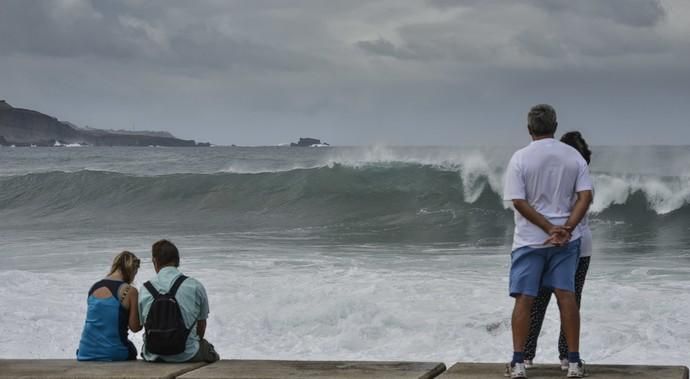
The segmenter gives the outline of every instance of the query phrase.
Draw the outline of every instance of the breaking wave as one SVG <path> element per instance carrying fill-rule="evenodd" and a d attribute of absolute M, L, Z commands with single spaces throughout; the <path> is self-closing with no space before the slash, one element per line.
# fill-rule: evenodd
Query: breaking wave
<path fill-rule="evenodd" d="M 512 222 L 500 197 L 502 174 L 479 159 L 464 161 L 462 167 L 456 164 L 429 164 L 409 162 L 383 162 L 352 164 L 331 163 L 326 166 L 273 172 L 247 173 L 181 174 L 142 176 L 102 171 L 50 172 L 0 178 L 0 213 L 17 219 L 56 218 L 67 216 L 96 220 L 104 218 L 138 220 L 176 218 L 181 216 L 200 225 L 210 220 L 224 225 L 267 226 L 293 225 L 300 226 L 327 225 L 393 226 L 421 224 L 428 226 L 445 226 L 485 218 L 484 222 L 496 222 L 497 214 L 506 223 Z M 600 217 L 631 218 L 648 213 L 657 218 L 687 212 L 690 208 L 690 177 L 618 176 L 594 172 L 596 193 L 592 211 Z"/>

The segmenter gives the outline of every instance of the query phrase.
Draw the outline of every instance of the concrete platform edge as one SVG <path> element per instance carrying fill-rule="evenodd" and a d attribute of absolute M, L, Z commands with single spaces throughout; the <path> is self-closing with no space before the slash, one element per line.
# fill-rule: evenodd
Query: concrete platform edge
<path fill-rule="evenodd" d="M 589 377 L 604 379 L 635 377 L 643 379 L 689 379 L 690 370 L 687 366 L 679 365 L 637 365 L 615 364 L 595 364 L 587 363 Z M 481 379 L 493 377 L 501 374 L 505 368 L 505 362 L 494 362 L 490 363 L 482 362 L 457 362 L 440 375 L 440 378 L 457 379 L 462 378 Z M 542 364 L 528 370 L 528 376 L 531 369 L 539 378 L 559 378 L 563 377 L 563 373 L 559 369 L 558 364 Z"/>
<path fill-rule="evenodd" d="M 91 363 L 87 362 L 83 363 L 72 360 L 30 359 L 0 359 L 0 379 L 15 378 L 80 378 L 84 376 L 72 376 L 66 371 L 61 371 L 64 367 L 73 368 L 89 368 Z M 174 368 L 175 364 L 157 363 L 146 363 L 138 360 L 132 367 L 144 367 L 142 363 L 148 367 L 144 370 L 149 371 L 151 375 L 129 376 L 130 369 L 122 370 L 127 367 L 127 362 L 112 362 L 112 368 L 108 367 L 111 363 L 98 363 L 106 370 L 101 370 L 101 374 L 93 378 L 158 378 L 175 379 L 182 376 L 215 365 L 206 363 L 188 364 L 184 367 Z M 442 363 L 433 363 L 435 366 L 430 366 L 429 371 L 420 376 L 419 379 L 431 379 L 439 377 L 445 377 L 452 378 L 468 369 L 474 372 L 476 378 L 487 378 L 496 372 L 497 367 L 504 365 L 504 363 L 456 362 L 449 367 Z M 640 371 L 646 373 L 641 376 L 647 377 L 649 371 L 658 369 L 671 375 L 664 375 L 663 378 L 684 379 L 690 379 L 690 369 L 686 366 L 657 365 L 587 364 L 595 372 L 599 370 L 607 371 L 617 378 L 623 373 Z M 25 365 L 35 366 L 30 368 L 33 372 L 12 373 L 12 363 L 20 362 Z M 432 364 L 432 362 L 403 362 L 407 363 L 421 363 Z M 292 361 L 303 363 L 320 361 Z M 598 371 L 603 374 L 600 378 L 605 379 L 608 375 Z M 490 370 L 491 375 L 486 371 L 489 366 L 493 366 Z M 156 369 L 156 365 L 161 365 L 160 370 Z M 262 359 L 254 362 L 260 364 Z M 248 362 L 253 360 L 237 360 Z M 368 361 L 354 361 L 364 363 Z M 262 360 L 268 363 L 271 360 Z M 42 366 L 42 370 L 37 369 Z"/>
<path fill-rule="evenodd" d="M 180 376 L 193 371 L 197 370 L 206 366 L 210 364 L 202 362 L 197 365 L 198 366 L 188 368 L 184 368 L 169 375 L 167 379 L 175 379 Z M 161 364 L 166 364 L 164 363 L 158 363 Z"/>
<path fill-rule="evenodd" d="M 425 375 L 419 378 L 422 379 L 432 379 L 437 377 L 446 371 L 447 367 L 444 363 L 440 363 L 433 369 Z"/>

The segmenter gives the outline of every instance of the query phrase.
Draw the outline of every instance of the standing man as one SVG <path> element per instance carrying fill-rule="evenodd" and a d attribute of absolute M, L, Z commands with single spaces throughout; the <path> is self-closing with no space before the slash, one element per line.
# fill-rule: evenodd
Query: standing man
<path fill-rule="evenodd" d="M 574 279 L 579 257 L 580 231 L 577 226 L 587 211 L 592 199 L 592 186 L 587 164 L 580 154 L 573 148 L 554 139 L 557 123 L 556 111 L 550 105 L 542 104 L 532 107 L 528 114 L 528 130 L 532 140 L 530 144 L 514 153 L 508 165 L 505 177 L 504 200 L 512 202 L 515 212 L 515 227 L 511 258 L 510 281 L 510 295 L 516 299 L 512 316 L 513 358 L 506 369 L 511 378 L 527 378 L 524 362 L 524 349 L 529 329 L 531 306 L 541 287 L 552 287 L 557 299 L 568 348 L 569 367 L 567 378 L 582 378 L 585 374 L 584 363 L 580 360 L 579 351 L 580 317 L 575 295 Z"/>
<path fill-rule="evenodd" d="M 141 323 L 145 328 L 142 356 L 146 361 L 181 362 L 216 362 L 219 358 L 214 348 L 204 337 L 209 311 L 209 304 L 206 292 L 202 284 L 194 278 L 186 277 L 178 270 L 180 259 L 176 246 L 168 240 L 159 240 L 152 245 L 152 260 L 157 275 L 142 286 L 138 303 Z"/>

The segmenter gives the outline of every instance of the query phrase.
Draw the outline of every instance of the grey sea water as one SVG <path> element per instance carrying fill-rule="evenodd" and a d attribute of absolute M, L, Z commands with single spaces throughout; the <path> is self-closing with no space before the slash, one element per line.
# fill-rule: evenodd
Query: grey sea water
<path fill-rule="evenodd" d="M 515 147 L 379 147 L 323 148 L 257 147 L 171 148 L 0 148 L 0 319 L 0 357 L 73 357 L 83 322 L 86 289 L 106 273 L 113 255 L 126 248 L 144 258 L 144 266 L 136 280 L 139 285 L 154 274 L 149 259 L 151 242 L 169 237 L 181 248 L 183 270 L 205 282 L 212 303 L 208 335 L 224 357 L 327 359 L 411 359 L 497 361 L 509 358 L 511 301 L 507 294 L 507 276 L 513 224 L 511 212 L 500 199 L 503 169 Z M 594 147 L 592 168 L 596 191 L 592 220 L 594 254 L 583 297 L 583 356 L 590 362 L 626 362 L 688 364 L 690 334 L 690 147 L 675 147 Z M 537 360 L 557 360 L 558 317 L 554 308 L 547 315 Z M 32 332 L 12 326 L 32 324 Z"/>

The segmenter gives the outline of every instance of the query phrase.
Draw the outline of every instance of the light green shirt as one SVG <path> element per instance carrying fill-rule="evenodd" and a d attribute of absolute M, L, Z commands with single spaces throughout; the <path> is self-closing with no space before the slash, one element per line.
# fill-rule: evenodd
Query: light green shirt
<path fill-rule="evenodd" d="M 142 348 L 143 357 L 147 361 L 154 361 L 158 358 L 164 361 L 171 362 L 182 362 L 187 361 L 195 356 L 199 349 L 199 343 L 200 339 L 197 333 L 195 324 L 196 320 L 206 320 L 209 313 L 209 305 L 207 295 L 205 289 L 201 283 L 195 279 L 188 277 L 181 285 L 178 290 L 175 297 L 179 305 L 186 328 L 192 328 L 186 342 L 185 352 L 175 355 L 161 356 L 147 352 L 145 342 Z M 182 274 L 176 267 L 164 267 L 158 273 L 150 282 L 159 293 L 167 293 L 172 286 L 177 277 Z M 138 305 L 141 324 L 144 324 L 151 305 L 153 301 L 153 297 L 143 285 L 139 292 L 139 301 Z"/>

